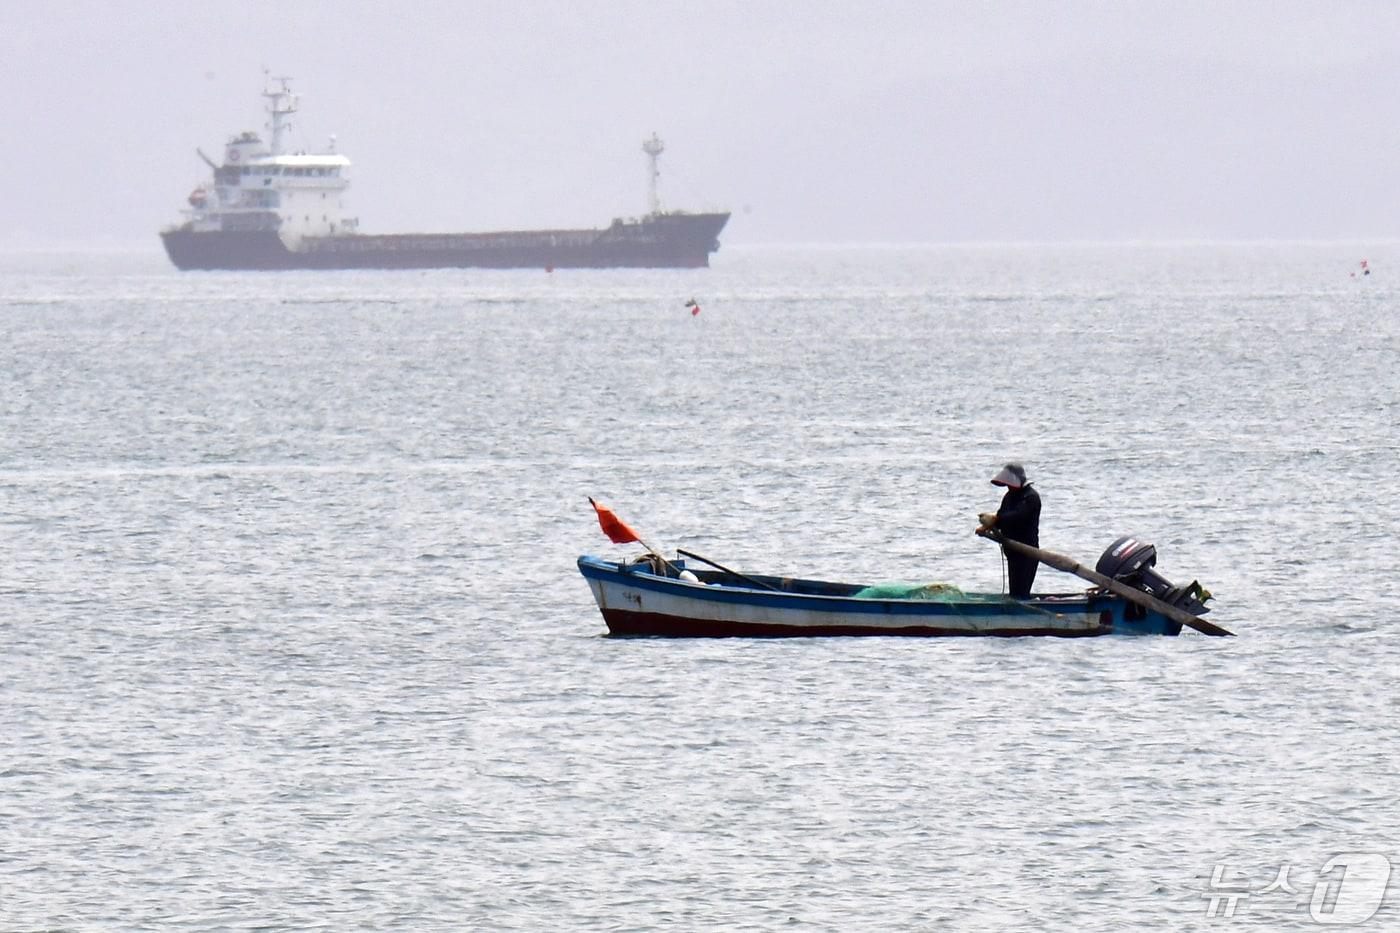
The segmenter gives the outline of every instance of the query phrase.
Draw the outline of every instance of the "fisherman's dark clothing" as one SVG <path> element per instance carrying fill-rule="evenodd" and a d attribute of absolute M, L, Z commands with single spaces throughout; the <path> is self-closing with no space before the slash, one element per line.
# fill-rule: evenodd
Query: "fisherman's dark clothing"
<path fill-rule="evenodd" d="M 997 513 L 995 527 L 1006 538 L 1035 547 L 1039 546 L 1038 529 L 1041 506 L 1040 498 L 1029 482 L 1018 489 L 1008 487 Z M 1003 547 L 1008 566 L 1009 592 L 1012 597 L 1023 598 L 1029 596 L 1039 563 L 1036 559 L 1013 552 Z"/>

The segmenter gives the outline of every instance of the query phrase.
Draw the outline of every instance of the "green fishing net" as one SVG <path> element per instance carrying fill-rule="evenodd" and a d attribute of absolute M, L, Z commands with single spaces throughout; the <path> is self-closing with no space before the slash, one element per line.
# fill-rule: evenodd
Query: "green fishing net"
<path fill-rule="evenodd" d="M 932 600 L 954 602 L 966 601 L 967 597 L 960 588 L 952 584 L 942 583 L 911 583 L 891 582 L 868 586 L 852 594 L 854 598 L 869 599 L 891 599 Z"/>

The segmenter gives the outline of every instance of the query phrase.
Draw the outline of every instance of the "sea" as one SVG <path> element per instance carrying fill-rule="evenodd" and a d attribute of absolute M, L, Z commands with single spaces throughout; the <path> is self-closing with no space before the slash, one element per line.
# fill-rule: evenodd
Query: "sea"
<path fill-rule="evenodd" d="M 0 930 L 1055 930 L 1400 928 L 1400 497 L 1400 242 L 725 248 L 707 270 L 176 273 L 159 253 L 3 254 L 0 268 Z M 596 497 L 658 547 L 691 549 L 736 570 L 853 582 L 941 582 L 992 593 L 1005 586 L 1000 553 L 972 529 L 1000 498 L 989 478 L 1008 460 L 1024 463 L 1043 500 L 1041 545 L 1088 564 L 1124 533 L 1155 543 L 1162 575 L 1213 592 L 1211 619 L 1237 637 L 686 640 L 610 638 L 575 560 L 638 554 L 603 537 L 587 497 Z M 1036 589 L 1072 593 L 1087 583 L 1041 567 Z"/>

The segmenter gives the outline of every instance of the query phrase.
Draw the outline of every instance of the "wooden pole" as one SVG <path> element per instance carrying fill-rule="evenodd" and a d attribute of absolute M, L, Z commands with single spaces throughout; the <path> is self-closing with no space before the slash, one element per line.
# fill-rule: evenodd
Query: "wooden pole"
<path fill-rule="evenodd" d="M 1133 603 L 1158 612 L 1175 621 L 1210 636 L 1233 636 L 1232 632 L 1160 600 L 1148 593 L 1085 567 L 1070 557 L 1005 538 L 999 534 L 983 535 L 1024 556 L 1031 557 L 1057 570 L 1078 576 L 1116 594 Z"/>
<path fill-rule="evenodd" d="M 677 548 L 677 553 L 684 556 L 694 558 L 732 576 L 745 581 L 757 587 L 774 591 L 781 591 L 775 587 L 728 568 L 697 553 Z"/>

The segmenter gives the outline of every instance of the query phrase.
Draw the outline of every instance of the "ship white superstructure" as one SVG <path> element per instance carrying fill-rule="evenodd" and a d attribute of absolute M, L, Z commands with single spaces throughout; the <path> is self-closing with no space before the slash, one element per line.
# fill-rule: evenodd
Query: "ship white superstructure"
<path fill-rule="evenodd" d="M 355 233 L 358 220 L 345 215 L 344 195 L 349 183 L 350 159 L 333 152 L 317 154 L 286 151 L 291 117 L 297 107 L 297 97 L 290 91 L 289 78 L 270 78 L 262 95 L 268 99 L 269 143 L 253 132 L 244 132 L 228 140 L 222 165 L 205 158 L 214 170 L 212 182 L 195 190 L 189 197 L 190 208 L 184 212 L 193 232 L 232 232 L 275 231 L 289 249 L 297 249 L 303 238 Z"/>

